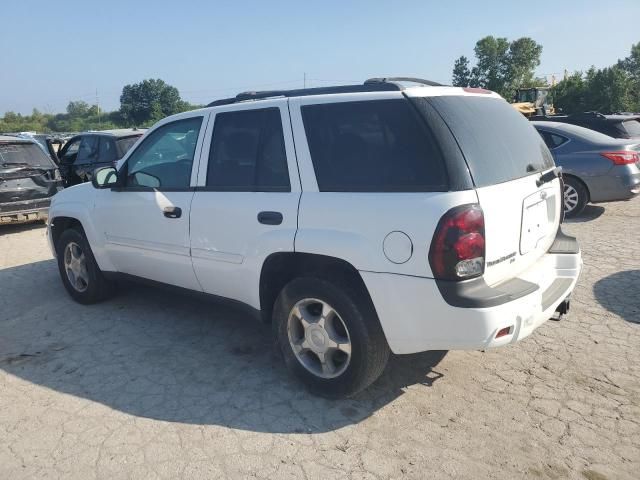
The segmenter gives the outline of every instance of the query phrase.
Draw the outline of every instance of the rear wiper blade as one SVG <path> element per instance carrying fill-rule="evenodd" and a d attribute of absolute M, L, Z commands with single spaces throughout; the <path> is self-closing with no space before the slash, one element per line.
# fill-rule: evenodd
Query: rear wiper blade
<path fill-rule="evenodd" d="M 28 167 L 32 166 L 28 163 L 24 162 L 4 162 L 0 165 L 5 166 L 21 166 Z"/>
<path fill-rule="evenodd" d="M 539 179 L 536 181 L 536 185 L 539 187 L 546 183 L 553 181 L 555 178 L 559 178 L 562 172 L 562 167 L 558 166 L 546 173 L 541 175 Z"/>

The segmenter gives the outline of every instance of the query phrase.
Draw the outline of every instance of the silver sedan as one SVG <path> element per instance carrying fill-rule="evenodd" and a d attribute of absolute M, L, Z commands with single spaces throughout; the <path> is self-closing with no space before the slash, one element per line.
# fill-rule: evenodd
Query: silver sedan
<path fill-rule="evenodd" d="M 556 164 L 563 168 L 565 216 L 573 216 L 579 214 L 587 204 L 631 199 L 640 193 L 640 139 L 616 139 L 595 131 L 574 125 L 554 122 L 534 121 L 532 123 L 541 135 L 553 155 Z"/>

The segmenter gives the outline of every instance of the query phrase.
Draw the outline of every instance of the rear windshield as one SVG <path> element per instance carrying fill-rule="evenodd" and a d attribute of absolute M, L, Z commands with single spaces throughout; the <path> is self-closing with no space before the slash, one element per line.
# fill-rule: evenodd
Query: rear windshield
<path fill-rule="evenodd" d="M 49 169 L 53 168 L 53 163 L 38 144 L 34 143 L 6 142 L 0 142 L 0 166 L 4 167 L 11 166 L 22 166 L 35 167 Z"/>
<path fill-rule="evenodd" d="M 503 99 L 469 96 L 441 96 L 415 99 L 417 106 L 422 102 L 428 102 L 438 111 L 453 133 L 465 157 L 475 185 L 481 187 L 506 182 L 554 167 L 553 159 L 541 137 L 527 119 Z"/>
<path fill-rule="evenodd" d="M 628 120 L 621 123 L 621 127 L 626 134 L 630 137 L 640 137 L 640 121 L 636 120 Z"/>
<path fill-rule="evenodd" d="M 118 159 L 122 158 L 127 152 L 136 142 L 140 137 L 142 135 L 134 135 L 136 136 L 124 137 L 120 138 L 116 140 L 116 146 L 118 157 Z"/>
<path fill-rule="evenodd" d="M 447 175 L 441 153 L 433 137 L 409 102 L 402 99 L 306 105 L 301 108 L 304 125 L 312 161 L 320 191 L 383 192 L 407 192 L 444 191 L 448 189 Z"/>

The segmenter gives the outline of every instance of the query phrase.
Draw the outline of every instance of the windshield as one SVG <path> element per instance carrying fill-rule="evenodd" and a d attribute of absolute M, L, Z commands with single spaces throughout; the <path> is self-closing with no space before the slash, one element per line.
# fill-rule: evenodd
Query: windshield
<path fill-rule="evenodd" d="M 477 96 L 435 96 L 415 100 L 430 102 L 447 124 L 457 141 L 466 160 L 475 185 L 481 187 L 506 182 L 554 167 L 553 157 L 539 134 L 526 118 L 504 100 Z"/>
<path fill-rule="evenodd" d="M 136 142 L 140 137 L 142 135 L 137 135 L 133 136 L 120 138 L 116 140 L 116 147 L 118 155 L 118 159 L 122 158 L 127 152 Z"/>
<path fill-rule="evenodd" d="M 640 121 L 636 120 L 628 120 L 621 123 L 621 126 L 626 134 L 630 137 L 640 137 Z"/>
<path fill-rule="evenodd" d="M 39 145 L 35 143 L 17 142 L 0 142 L 0 167 L 20 166 L 33 167 L 49 169 L 53 168 L 53 164 L 47 155 L 43 151 Z"/>

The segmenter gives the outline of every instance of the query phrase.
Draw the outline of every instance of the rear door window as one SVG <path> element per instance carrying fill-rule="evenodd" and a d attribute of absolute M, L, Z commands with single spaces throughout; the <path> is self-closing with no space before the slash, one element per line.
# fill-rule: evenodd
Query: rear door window
<path fill-rule="evenodd" d="M 404 99 L 383 100 L 306 105 L 301 108 L 305 131 L 318 185 L 319 191 L 388 192 L 446 191 L 449 185 L 442 156 L 431 133 L 410 103 Z"/>
<path fill-rule="evenodd" d="M 260 109 L 220 113 L 216 114 L 207 172 L 207 187 L 213 190 L 226 191 L 290 191 L 290 185 L 281 116 L 279 108 Z"/>
<path fill-rule="evenodd" d="M 100 138 L 99 153 L 99 162 L 112 162 L 118 159 L 115 146 L 114 140 L 111 138 L 105 137 Z"/>
<path fill-rule="evenodd" d="M 489 97 L 461 96 L 441 96 L 415 99 L 417 106 L 422 102 L 429 102 L 437 110 L 449 127 L 456 138 L 464 155 L 476 187 L 482 187 L 509 181 L 551 168 L 554 164 L 552 157 L 542 138 L 525 117 L 504 100 Z"/>

